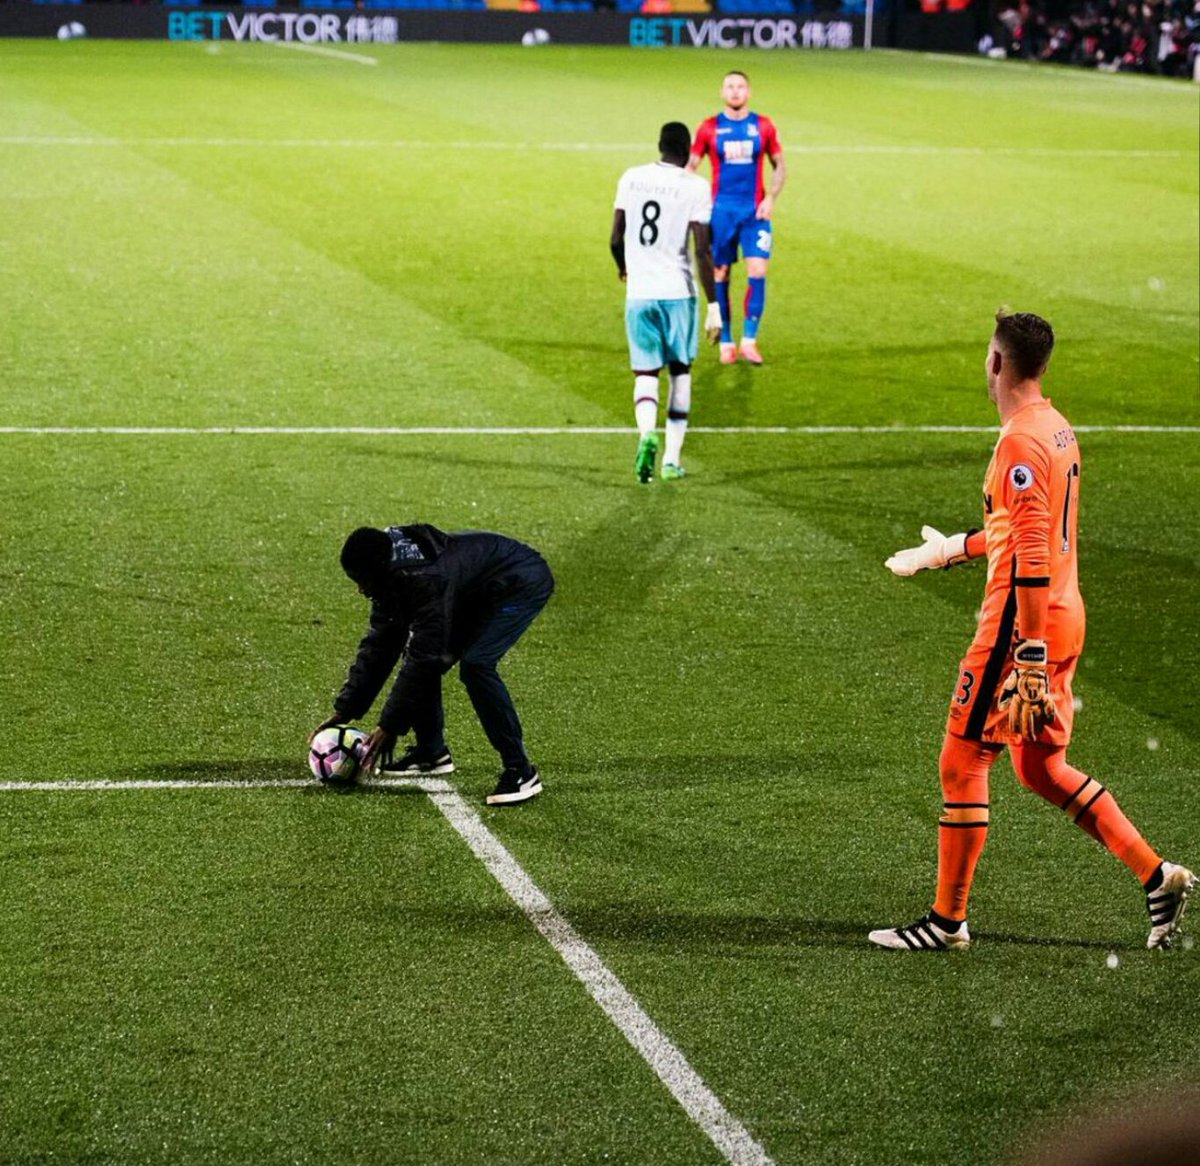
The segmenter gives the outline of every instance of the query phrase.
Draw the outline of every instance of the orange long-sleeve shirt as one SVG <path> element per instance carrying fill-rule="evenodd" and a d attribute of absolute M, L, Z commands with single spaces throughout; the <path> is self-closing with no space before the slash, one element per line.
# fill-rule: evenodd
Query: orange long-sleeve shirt
<path fill-rule="evenodd" d="M 1022 407 L 1002 428 L 984 482 L 984 532 L 988 562 L 987 584 L 975 638 L 975 645 L 995 645 L 1003 637 L 1046 639 L 1050 660 L 1061 661 L 1078 655 L 1084 642 L 1085 611 L 1078 585 L 1076 537 L 1080 478 L 1080 451 L 1071 426 L 1046 398 Z"/>

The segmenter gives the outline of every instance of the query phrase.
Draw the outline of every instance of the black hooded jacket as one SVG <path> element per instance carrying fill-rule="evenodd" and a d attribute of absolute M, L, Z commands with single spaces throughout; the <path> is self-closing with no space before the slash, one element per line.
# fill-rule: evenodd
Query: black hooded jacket
<path fill-rule="evenodd" d="M 525 595 L 545 599 L 553 589 L 553 578 L 542 556 L 526 545 L 497 533 L 477 531 L 446 533 L 426 523 L 387 528 L 393 547 L 392 557 L 380 581 L 370 586 L 370 625 L 333 707 L 340 719 L 347 721 L 364 717 L 403 655 L 403 663 L 378 721 L 382 727 L 401 736 L 411 728 L 411 710 L 425 700 L 432 683 L 453 666 L 484 621 L 504 603 Z"/>

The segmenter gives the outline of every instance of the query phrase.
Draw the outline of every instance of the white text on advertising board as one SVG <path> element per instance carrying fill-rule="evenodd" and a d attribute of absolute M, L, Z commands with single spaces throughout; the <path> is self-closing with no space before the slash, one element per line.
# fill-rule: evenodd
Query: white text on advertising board
<path fill-rule="evenodd" d="M 808 21 L 800 25 L 790 19 L 715 19 L 693 20 L 681 17 L 652 17 L 631 19 L 629 30 L 629 44 L 635 47 L 693 46 L 729 49 L 740 48 L 784 49 L 807 48 L 849 49 L 853 47 L 853 24 L 848 21 Z"/>
<path fill-rule="evenodd" d="M 373 16 L 277 12 L 220 12 L 173 11 L 168 14 L 168 40 L 212 40 L 231 39 L 235 41 L 322 43 L 396 43 L 400 37 L 397 17 L 380 15 Z"/>

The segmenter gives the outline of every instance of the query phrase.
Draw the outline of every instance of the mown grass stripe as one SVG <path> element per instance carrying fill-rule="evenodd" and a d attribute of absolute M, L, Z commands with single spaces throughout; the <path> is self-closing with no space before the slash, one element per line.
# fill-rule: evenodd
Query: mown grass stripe
<path fill-rule="evenodd" d="M 424 791 L 478 859 L 539 932 L 556 951 L 596 1003 L 731 1166 L 771 1166 L 772 1160 L 746 1128 L 733 1116 L 602 959 L 557 910 L 525 870 L 451 784 L 440 778 L 367 778 L 358 783 L 369 788 L 416 788 Z M 316 788 L 318 783 L 309 778 L 238 781 L 156 779 L 0 782 L 0 792 L 91 792 Z"/>

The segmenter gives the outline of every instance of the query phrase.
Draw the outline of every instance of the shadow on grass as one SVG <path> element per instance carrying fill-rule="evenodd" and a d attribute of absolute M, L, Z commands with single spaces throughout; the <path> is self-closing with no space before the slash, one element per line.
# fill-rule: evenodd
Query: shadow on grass
<path fill-rule="evenodd" d="M 727 948 L 804 947 L 862 947 L 867 933 L 876 924 L 859 920 L 807 919 L 789 915 L 773 916 L 727 914 L 648 912 L 641 906 L 613 905 L 600 908 L 569 912 L 570 921 L 586 938 L 635 943 L 651 946 L 716 952 Z"/>
<path fill-rule="evenodd" d="M 765 482 L 777 494 L 779 484 L 790 477 L 796 479 L 812 478 L 813 487 L 805 502 L 806 514 L 814 502 L 822 504 L 822 508 L 861 514 L 862 501 L 858 491 L 842 491 L 835 494 L 826 489 L 819 492 L 816 487 L 845 481 L 845 475 L 907 471 L 927 472 L 940 468 L 977 472 L 981 455 L 978 448 L 934 450 L 914 449 L 910 440 L 897 436 L 898 449 L 884 454 L 833 459 L 825 455 L 823 460 L 812 459 L 807 448 L 799 445 L 792 451 L 794 460 L 787 462 L 777 454 L 768 464 L 757 463 L 753 466 L 721 471 L 718 480 L 723 484 L 734 484 L 753 489 L 756 482 Z M 790 497 L 795 487 L 789 484 L 786 491 Z"/>
<path fill-rule="evenodd" d="M 641 904 L 622 903 L 590 908 L 563 909 L 564 916 L 585 941 L 604 947 L 611 943 L 636 945 L 639 949 L 679 953 L 746 956 L 769 949 L 851 949 L 880 952 L 883 959 L 891 956 L 868 942 L 867 933 L 879 925 L 879 920 L 814 919 L 787 915 L 774 916 L 654 911 Z M 521 922 L 519 911 L 513 906 L 418 908 L 406 905 L 403 912 L 407 919 L 420 914 L 439 927 L 448 925 L 457 933 L 488 930 Z M 1054 936 L 1031 937 L 1002 933 L 981 933 L 973 937 L 980 951 L 994 944 L 1066 949 L 1135 952 L 1142 946 L 1138 943 Z M 956 959 L 970 959 L 970 953 L 956 953 Z"/>
<path fill-rule="evenodd" d="M 801 778 L 822 779 L 835 772 L 840 786 L 871 782 L 887 771 L 889 763 L 870 748 L 847 746 L 838 750 L 816 749 L 800 752 L 753 755 L 739 752 L 680 753 L 661 757 L 634 755 L 598 758 L 560 757 L 547 759 L 542 774 L 547 781 L 569 774 L 565 780 L 554 780 L 553 789 L 556 797 L 590 796 L 607 791 L 628 794 L 630 782 L 652 782 L 652 790 L 684 789 L 711 786 L 731 788 L 746 782 L 793 782 L 800 793 L 815 787 L 802 785 Z"/>
<path fill-rule="evenodd" d="M 624 345 L 608 342 L 586 342 L 575 339 L 566 340 L 522 339 L 517 345 L 507 340 L 495 341 L 495 346 L 516 356 L 531 350 L 538 350 L 573 352 L 578 351 L 599 353 L 619 357 L 627 353 Z"/>
<path fill-rule="evenodd" d="M 865 935 L 880 921 L 816 919 L 790 915 L 752 915 L 658 911 L 641 904 L 617 903 L 564 910 L 564 914 L 585 939 L 634 943 L 640 946 L 713 953 L 782 947 L 871 949 Z M 216 761 L 193 760 L 145 765 L 124 773 L 128 777 L 167 781 L 255 782 L 293 780 L 304 777 L 303 767 L 292 758 L 251 758 Z M 1129 952 L 1141 950 L 1141 943 L 1079 938 L 979 932 L 973 937 L 980 946 L 1003 945 Z M 511 905 L 483 908 L 405 909 L 406 915 L 424 914 L 460 929 L 488 929 L 499 923 L 510 924 L 518 917 Z M 370 787 L 351 782 L 324 784 L 315 781 L 293 791 L 305 796 L 425 797 L 425 791 L 416 786 Z M 591 768 L 626 771 L 633 759 L 612 759 Z M 729 778 L 725 772 L 713 772 L 712 777 Z M 804 759 L 809 765 L 821 763 L 812 757 Z M 696 782 L 695 774 L 685 780 Z"/>
<path fill-rule="evenodd" d="M 813 948 L 871 948 L 866 934 L 880 925 L 879 921 L 816 919 L 785 915 L 775 916 L 713 914 L 647 913 L 643 907 L 617 905 L 569 913 L 571 921 L 585 936 L 661 946 L 714 950 L 731 947 L 746 948 L 781 946 Z M 997 944 L 1108 950 L 1138 950 L 1138 944 L 1092 939 L 1048 936 L 1036 937 L 983 932 L 972 937 L 982 947 Z"/>
<path fill-rule="evenodd" d="M 748 423 L 752 411 L 755 370 L 744 362 L 732 367 L 719 365 L 709 360 L 702 360 L 693 369 L 696 400 L 701 403 L 696 414 L 697 423 L 708 425 L 740 426 Z"/>
<path fill-rule="evenodd" d="M 873 924 L 861 921 L 808 920 L 796 918 L 657 912 L 622 904 L 591 909 L 563 910 L 563 915 L 588 943 L 631 943 L 645 949 L 662 949 L 666 951 L 717 954 L 735 949 L 750 951 L 761 948 L 798 947 L 861 947 L 866 945 L 866 934 Z M 518 907 L 507 904 L 483 907 L 414 908 L 407 904 L 402 911 L 407 919 L 420 915 L 439 927 L 449 925 L 457 934 L 523 922 Z"/>
<path fill-rule="evenodd" d="M 981 943 L 1043 947 L 1092 949 L 1106 951 L 1138 951 L 1144 948 L 1143 943 L 1093 939 L 1073 938 L 1049 936 L 1029 936 L 1006 933 L 981 932 L 973 934 L 972 939 Z"/>
<path fill-rule="evenodd" d="M 293 758 L 253 758 L 213 761 L 195 760 L 149 764 L 122 771 L 119 776 L 124 779 L 161 781 L 229 783 L 245 782 L 248 786 L 263 782 L 292 782 L 309 779 L 309 783 L 290 790 L 303 796 L 315 795 L 424 796 L 425 791 L 415 786 L 400 786 L 382 787 L 360 785 L 357 781 L 337 782 L 320 782 L 311 777 L 305 765 Z"/>
<path fill-rule="evenodd" d="M 257 758 L 214 760 L 192 760 L 146 764 L 123 771 L 123 776 L 140 780 L 183 781 L 279 781 L 303 778 L 307 772 L 302 755 L 299 760 L 295 758 Z"/>

